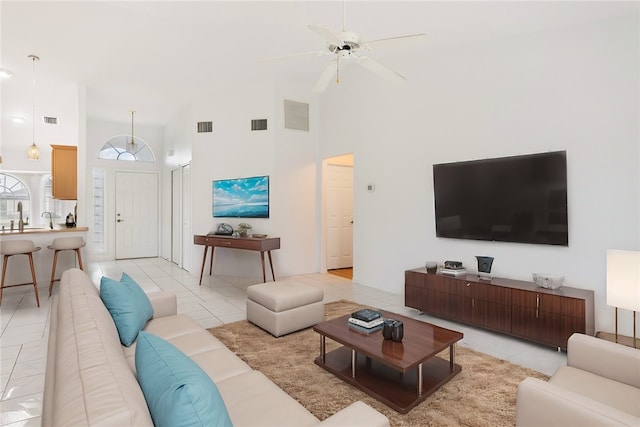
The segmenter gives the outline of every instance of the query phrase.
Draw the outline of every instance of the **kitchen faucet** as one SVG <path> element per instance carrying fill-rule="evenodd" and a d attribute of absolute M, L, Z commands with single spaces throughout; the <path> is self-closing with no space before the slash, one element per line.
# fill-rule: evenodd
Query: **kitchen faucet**
<path fill-rule="evenodd" d="M 49 216 L 49 225 L 50 229 L 53 229 L 52 217 L 52 213 L 46 211 L 42 213 L 41 217 L 44 217 L 47 213 Z"/>
<path fill-rule="evenodd" d="M 18 224 L 19 232 L 23 232 L 24 230 L 23 211 L 22 203 L 23 202 L 19 201 L 17 207 L 17 209 L 19 213 L 19 222 Z"/>

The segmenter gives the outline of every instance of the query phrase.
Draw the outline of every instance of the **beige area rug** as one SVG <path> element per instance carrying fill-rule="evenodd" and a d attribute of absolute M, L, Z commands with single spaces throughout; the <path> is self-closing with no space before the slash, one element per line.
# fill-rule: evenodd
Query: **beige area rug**
<path fill-rule="evenodd" d="M 355 401 L 362 400 L 387 416 L 393 426 L 515 426 L 515 407 L 517 386 L 524 378 L 531 376 L 544 379 L 549 378 L 540 373 L 457 345 L 456 362 L 462 366 L 462 372 L 406 414 L 402 415 L 316 365 L 313 361 L 319 354 L 319 335 L 309 329 L 276 338 L 245 320 L 213 328 L 208 330 L 253 368 L 259 370 L 321 420 L 326 418 Z M 325 318 L 329 319 L 350 313 L 363 306 L 343 300 L 325 304 Z M 327 351 L 333 350 L 339 344 L 327 339 Z M 439 355 L 448 361 L 448 350 Z"/>

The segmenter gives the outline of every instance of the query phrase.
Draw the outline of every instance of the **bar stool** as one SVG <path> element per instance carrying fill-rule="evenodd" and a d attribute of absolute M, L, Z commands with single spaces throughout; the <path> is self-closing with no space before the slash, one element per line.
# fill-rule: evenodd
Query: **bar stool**
<path fill-rule="evenodd" d="M 85 240 L 81 237 L 65 237 L 54 239 L 51 245 L 47 248 L 55 251 L 54 254 L 51 278 L 49 288 L 49 296 L 51 296 L 54 282 L 61 279 L 55 279 L 55 273 L 58 254 L 60 251 L 73 250 L 77 253 L 78 262 L 80 270 L 83 270 L 83 267 L 80 249 L 85 246 Z"/>
<path fill-rule="evenodd" d="M 0 305 L 2 300 L 2 292 L 4 288 L 19 286 L 29 285 L 33 284 L 36 298 L 37 306 L 40 307 L 39 300 L 36 277 L 33 260 L 32 253 L 41 249 L 40 247 L 36 247 L 32 240 L 17 240 L 13 241 L 4 241 L 0 246 L 0 253 L 4 255 L 3 259 L 2 280 L 0 286 Z M 5 286 L 7 264 L 10 257 L 16 255 L 28 255 L 32 278 L 32 282 Z"/>

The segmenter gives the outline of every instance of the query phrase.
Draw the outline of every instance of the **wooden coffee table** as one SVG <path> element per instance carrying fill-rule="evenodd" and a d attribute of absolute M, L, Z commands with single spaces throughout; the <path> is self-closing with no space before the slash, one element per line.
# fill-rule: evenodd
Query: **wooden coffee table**
<path fill-rule="evenodd" d="M 400 413 L 405 413 L 422 401 L 461 371 L 461 366 L 455 363 L 455 343 L 464 338 L 462 333 L 433 325 L 390 312 L 381 311 L 383 317 L 402 321 L 404 325 L 404 337 L 402 343 L 383 339 L 381 330 L 368 334 L 357 331 L 349 327 L 347 319 L 351 316 L 347 315 L 318 324 L 312 329 L 320 334 L 320 354 L 315 360 L 316 364 L 340 378 L 362 390 Z M 326 352 L 326 337 L 344 346 L 330 352 Z M 436 355 L 449 347 L 449 360 L 442 359 Z"/>

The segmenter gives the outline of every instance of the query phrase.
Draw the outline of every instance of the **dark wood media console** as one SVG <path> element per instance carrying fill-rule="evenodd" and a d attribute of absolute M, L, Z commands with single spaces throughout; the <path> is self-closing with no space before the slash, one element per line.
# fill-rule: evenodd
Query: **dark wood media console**
<path fill-rule="evenodd" d="M 500 278 L 481 280 L 475 273 L 458 276 L 449 276 L 427 273 L 425 267 L 405 271 L 405 305 L 436 316 L 515 336 L 566 350 L 568 337 L 575 332 L 591 335 L 595 335 L 594 308 L 594 292 L 590 290 L 564 287 L 554 290 L 542 288 L 531 282 Z"/>

